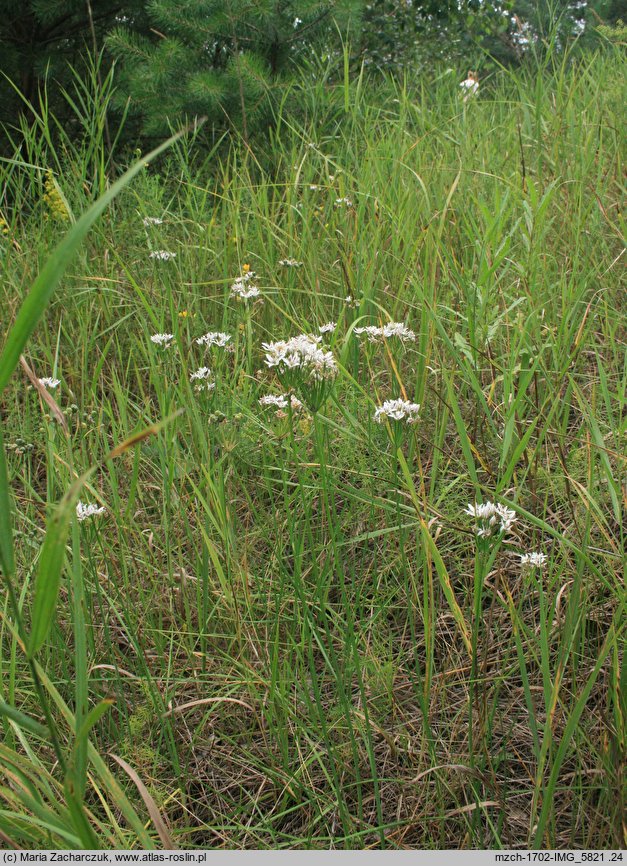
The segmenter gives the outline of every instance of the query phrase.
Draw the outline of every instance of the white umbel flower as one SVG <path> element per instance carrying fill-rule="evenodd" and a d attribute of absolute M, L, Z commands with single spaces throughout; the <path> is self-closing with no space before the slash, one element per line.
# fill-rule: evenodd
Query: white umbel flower
<path fill-rule="evenodd" d="M 251 282 L 254 275 L 252 271 L 251 271 L 236 279 L 232 285 L 231 285 L 230 296 L 242 300 L 246 301 L 252 298 L 256 298 L 260 295 L 260 291 L 258 287 Z"/>
<path fill-rule="evenodd" d="M 330 333 L 335 331 L 338 323 L 331 321 L 319 326 L 318 330 L 320 334 Z"/>
<path fill-rule="evenodd" d="M 354 333 L 359 337 L 363 335 L 371 342 L 381 342 L 388 339 L 395 338 L 399 339 L 403 343 L 416 341 L 416 334 L 403 323 L 399 322 L 390 322 L 383 326 L 367 326 L 354 329 Z"/>
<path fill-rule="evenodd" d="M 86 504 L 80 501 L 76 504 L 76 513 L 77 519 L 81 522 L 92 517 L 99 515 L 105 512 L 105 508 L 92 503 Z"/>
<path fill-rule="evenodd" d="M 174 339 L 174 334 L 158 333 L 150 337 L 151 342 L 165 349 L 170 348 Z"/>
<path fill-rule="evenodd" d="M 299 335 L 288 340 L 261 344 L 266 353 L 265 363 L 269 367 L 277 367 L 277 372 L 282 373 L 292 370 L 299 370 L 306 380 L 319 381 L 333 379 L 337 374 L 337 366 L 332 352 L 320 348 L 321 337 L 312 335 Z"/>
<path fill-rule="evenodd" d="M 231 335 L 223 332 L 209 332 L 194 341 L 199 345 L 204 345 L 208 347 L 215 346 L 222 348 L 226 346 L 231 339 Z"/>
<path fill-rule="evenodd" d="M 417 423 L 419 419 L 420 404 L 413 403 L 402 399 L 395 399 L 386 401 L 379 407 L 375 411 L 374 418 L 375 422 L 382 423 L 386 420 L 400 421 L 410 424 Z"/>
<path fill-rule="evenodd" d="M 303 262 L 290 257 L 290 258 L 283 259 L 279 260 L 279 265 L 284 267 L 293 268 L 298 268 L 303 266 Z"/>
<path fill-rule="evenodd" d="M 505 534 L 510 532 L 513 525 L 517 521 L 516 512 L 502 505 L 488 501 L 483 503 L 468 504 L 465 513 L 475 518 L 476 522 L 475 532 L 479 537 L 488 538 L 498 534 Z"/>
<path fill-rule="evenodd" d="M 475 79 L 468 78 L 460 83 L 460 87 L 464 88 L 464 89 L 473 93 L 476 93 L 479 87 L 478 83 Z"/>
<path fill-rule="evenodd" d="M 530 568 L 534 567 L 539 569 L 543 568 L 547 561 L 547 555 L 541 552 L 530 552 L 520 555 L 520 563 L 522 568 Z"/>
<path fill-rule="evenodd" d="M 322 336 L 302 334 L 291 339 L 261 344 L 266 353 L 265 358 L 266 366 L 276 369 L 277 375 L 284 387 L 290 390 L 295 389 L 311 411 L 315 413 L 319 410 L 328 395 L 331 386 L 338 372 L 338 368 L 332 352 L 320 346 Z"/>
<path fill-rule="evenodd" d="M 153 225 L 161 225 L 164 221 L 160 218 L 157 217 L 145 216 L 142 221 L 144 226 L 147 227 Z"/>
<path fill-rule="evenodd" d="M 54 378 L 48 377 L 38 379 L 39 383 L 49 390 L 53 390 L 57 388 L 60 383 L 60 380 Z"/>
<path fill-rule="evenodd" d="M 464 102 L 466 102 L 479 91 L 479 84 L 477 75 L 475 72 L 470 71 L 466 80 L 460 82 L 460 87 L 464 92 Z"/>
<path fill-rule="evenodd" d="M 202 367 L 190 374 L 190 381 L 196 382 L 196 391 L 211 391 L 215 389 L 215 382 L 211 382 L 211 370 L 207 367 Z"/>
<path fill-rule="evenodd" d="M 263 406 L 271 406 L 284 411 L 290 404 L 293 411 L 297 411 L 301 409 L 302 405 L 301 401 L 293 395 L 289 395 L 289 405 L 288 402 L 288 395 L 266 395 L 259 398 L 259 404 Z"/>
<path fill-rule="evenodd" d="M 335 207 L 341 207 L 343 206 L 347 208 L 352 208 L 353 204 L 352 200 L 346 197 L 340 197 L 335 199 Z"/>
<path fill-rule="evenodd" d="M 211 370 L 207 367 L 201 367 L 190 375 L 190 381 L 199 380 L 205 380 L 211 378 Z"/>
<path fill-rule="evenodd" d="M 150 258 L 163 261 L 168 261 L 173 259 L 176 257 L 176 253 L 165 250 L 155 250 L 150 253 Z"/>

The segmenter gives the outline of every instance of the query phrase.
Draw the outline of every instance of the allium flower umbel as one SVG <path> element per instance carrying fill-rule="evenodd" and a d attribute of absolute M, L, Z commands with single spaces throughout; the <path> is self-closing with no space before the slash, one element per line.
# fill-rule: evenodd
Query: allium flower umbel
<path fill-rule="evenodd" d="M 406 431 L 406 425 L 416 424 L 419 420 L 420 405 L 400 398 L 385 401 L 381 406 L 376 409 L 374 416 L 374 422 L 381 424 L 386 423 L 386 428 L 393 446 L 399 449 Z"/>
<path fill-rule="evenodd" d="M 408 329 L 404 323 L 396 322 L 390 322 L 383 326 L 369 326 L 354 328 L 354 332 L 359 338 L 363 335 L 371 342 L 376 343 L 393 338 L 397 338 L 403 343 L 416 341 L 416 334 L 412 330 Z"/>
<path fill-rule="evenodd" d="M 265 352 L 265 365 L 275 369 L 279 379 L 288 390 L 296 389 L 307 404 L 312 412 L 316 412 L 325 400 L 331 385 L 337 374 L 338 370 L 333 354 L 320 345 L 323 337 L 311 335 L 300 335 L 287 340 L 261 344 Z"/>
<path fill-rule="evenodd" d="M 165 349 L 170 348 L 174 339 L 174 334 L 159 333 L 151 336 L 150 339 L 154 344 L 159 346 Z"/>
<path fill-rule="evenodd" d="M 461 82 L 459 86 L 464 91 L 464 102 L 467 102 L 469 98 L 473 96 L 478 92 L 479 84 L 477 73 L 472 71 L 469 71 L 467 79 Z"/>
<path fill-rule="evenodd" d="M 317 327 L 320 334 L 330 333 L 336 330 L 337 324 L 336 322 L 331 321 Z"/>
<path fill-rule="evenodd" d="M 285 417 L 288 405 L 293 412 L 299 411 L 303 407 L 301 402 L 294 394 L 289 395 L 266 395 L 261 397 L 258 402 L 262 406 L 266 407 L 271 406 L 276 410 L 277 417 Z"/>
<path fill-rule="evenodd" d="M 149 216 L 145 216 L 142 221 L 144 226 L 147 227 L 153 225 L 160 225 L 164 222 L 161 218 Z"/>
<path fill-rule="evenodd" d="M 547 560 L 547 555 L 540 552 L 530 552 L 520 555 L 520 563 L 522 568 L 536 568 L 540 569 L 543 568 Z"/>
<path fill-rule="evenodd" d="M 293 259 L 295 258 L 289 258 L 283 259 L 279 261 L 279 265 L 284 267 L 293 268 L 298 268 L 303 266 L 303 262 Z"/>
<path fill-rule="evenodd" d="M 211 370 L 207 367 L 202 367 L 190 374 L 190 381 L 196 382 L 196 390 L 200 391 L 204 390 L 211 391 L 215 389 L 215 382 L 211 382 Z"/>
<path fill-rule="evenodd" d="M 256 275 L 254 271 L 248 270 L 244 270 L 241 276 L 237 278 L 231 286 L 230 296 L 240 300 L 247 301 L 260 295 L 260 289 L 252 282 Z"/>
<path fill-rule="evenodd" d="M 490 538 L 497 535 L 509 533 L 513 525 L 517 521 L 516 513 L 512 510 L 502 505 L 488 501 L 483 503 L 468 504 L 467 508 L 464 513 L 474 517 L 476 522 L 475 531 L 476 535 L 481 538 Z"/>
<path fill-rule="evenodd" d="M 226 346 L 231 339 L 231 335 L 221 332 L 209 332 L 194 341 L 199 345 L 204 345 L 208 347 L 215 346 L 222 348 Z"/>
<path fill-rule="evenodd" d="M 48 377 L 38 379 L 39 383 L 45 387 L 50 390 L 57 388 L 60 383 L 59 379 Z"/>
<path fill-rule="evenodd" d="M 418 423 L 419 417 L 420 404 L 413 403 L 402 399 L 393 399 L 385 401 L 375 412 L 374 417 L 375 422 L 382 423 L 387 420 L 402 422 L 409 424 Z"/>
<path fill-rule="evenodd" d="M 150 253 L 150 258 L 163 261 L 168 261 L 173 259 L 176 257 L 176 253 L 165 250 L 156 250 Z"/>
<path fill-rule="evenodd" d="M 104 506 L 99 506 L 95 504 L 86 504 L 80 501 L 76 504 L 76 513 L 77 519 L 81 522 L 94 516 L 100 515 L 105 512 Z"/>

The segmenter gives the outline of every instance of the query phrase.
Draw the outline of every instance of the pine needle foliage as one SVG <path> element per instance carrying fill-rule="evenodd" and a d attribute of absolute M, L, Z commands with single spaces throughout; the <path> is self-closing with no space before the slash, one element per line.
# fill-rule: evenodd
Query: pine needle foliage
<path fill-rule="evenodd" d="M 61 87 L 67 87 L 73 80 L 71 69 L 80 65 L 87 51 L 97 55 L 107 32 L 122 19 L 135 29 L 145 29 L 147 24 L 143 11 L 146 0 L 125 0 L 123 17 L 117 0 L 5 0 L 0 0 L 0 71 L 4 77 L 0 86 L 0 120 L 9 123 L 15 122 L 16 115 L 26 112 L 26 103 L 34 104 L 45 80 L 56 82 L 60 87 L 51 88 L 55 110 L 62 104 Z M 21 97 L 7 83 L 6 78 L 20 90 Z"/>
<path fill-rule="evenodd" d="M 359 21 L 362 3 L 357 0 L 302 0 L 284 3 L 268 0 L 252 3 L 247 0 L 153 0 L 146 6 L 151 26 L 149 35 L 143 35 L 124 25 L 117 27 L 108 37 L 108 47 L 120 62 L 119 95 L 122 100 L 130 99 L 131 111 L 142 120 L 143 132 L 148 135 L 160 135 L 177 121 L 197 116 L 208 116 L 212 128 L 239 127 L 246 139 L 251 130 L 267 118 L 272 99 L 299 59 L 345 34 Z"/>

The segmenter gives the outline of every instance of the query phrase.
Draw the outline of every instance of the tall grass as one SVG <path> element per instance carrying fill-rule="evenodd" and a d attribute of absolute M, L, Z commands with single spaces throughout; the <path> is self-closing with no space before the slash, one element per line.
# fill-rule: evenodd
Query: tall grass
<path fill-rule="evenodd" d="M 68 438 L 37 390 L 15 372 L 2 398 L 15 546 L 15 604 L 5 603 L 1 626 L 3 725 L 0 832 L 25 847 L 168 845 L 262 848 L 620 847 L 624 714 L 622 612 L 625 355 L 621 283 L 621 56 L 605 53 L 484 80 L 478 98 L 463 104 L 455 74 L 407 87 L 321 79 L 302 90 L 303 123 L 281 114 L 266 148 L 231 147 L 227 157 L 193 161 L 188 138 L 125 188 L 82 245 L 25 351 L 35 375 L 61 379 L 53 397 L 68 423 Z M 5 167 L 2 295 L 6 329 L 51 245 L 66 228 L 16 180 L 30 170 L 17 157 Z M 258 397 L 283 391 L 265 362 L 261 343 L 312 331 L 331 319 L 338 325 L 325 339 L 341 368 L 331 396 L 315 414 L 263 409 Z M 96 465 L 80 498 L 106 507 L 106 514 L 73 525 L 59 562 L 65 569 L 54 619 L 33 660 L 18 628 L 36 613 L 45 516 L 77 477 Z M 475 536 L 466 503 L 496 500 L 517 514 L 513 534 L 488 546 Z M 420 422 L 397 434 L 372 420 L 375 408 L 391 396 L 421 403 Z M 49 150 L 24 161 L 54 175 L 60 192 L 79 211 L 76 154 L 54 163 Z M 414 343 L 364 344 L 353 328 L 402 320 L 418 335 Z M 262 300 L 238 304 L 229 288 L 247 266 L 256 272 Z M 181 410 L 158 434 L 104 463 L 111 448 Z M 58 751 L 80 768 L 78 793 L 65 784 L 48 735 L 53 721 Z M 228 349 L 200 347 L 194 340 L 209 330 L 232 334 Z M 196 392 L 190 373 L 210 366 L 216 389 Z M 536 549 L 548 555 L 544 569 L 522 569 L 519 555 Z M 155 332 L 175 335 L 168 350 L 150 342 Z M 49 695 L 49 720 L 43 717 L 35 688 Z M 159 249 L 177 253 L 169 262 L 148 256 Z"/>

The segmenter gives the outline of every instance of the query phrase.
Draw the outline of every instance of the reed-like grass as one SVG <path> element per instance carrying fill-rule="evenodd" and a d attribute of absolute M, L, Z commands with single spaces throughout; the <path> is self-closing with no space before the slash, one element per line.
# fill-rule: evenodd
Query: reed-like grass
<path fill-rule="evenodd" d="M 267 146 L 201 157 L 191 135 L 126 185 L 76 253 L 23 353 L 35 377 L 54 376 L 62 383 L 50 393 L 66 420 L 69 435 L 18 367 L 2 397 L 15 566 L 2 559 L 14 589 L 0 620 L 4 744 L 0 748 L 0 838 L 26 847 L 141 846 L 280 848 L 621 847 L 625 699 L 623 658 L 624 302 L 621 291 L 622 57 L 617 52 L 551 60 L 544 68 L 496 74 L 465 104 L 454 73 L 406 87 L 321 79 L 298 94 L 306 121 L 280 116 Z M 2 238 L 2 328 L 7 333 L 42 264 L 75 217 L 106 187 L 105 149 L 56 149 L 39 136 L 41 118 L 35 121 L 27 150 L 5 164 L 0 210 L 10 228 Z M 340 366 L 333 390 L 318 412 L 275 412 L 258 404 L 261 395 L 285 393 L 265 363 L 261 343 L 313 331 L 332 319 L 338 327 L 324 338 Z M 72 524 L 57 556 L 63 574 L 50 630 L 38 620 L 36 582 L 48 593 L 45 533 L 79 499 L 106 507 L 105 514 Z M 486 542 L 476 536 L 467 503 L 498 501 L 518 515 L 511 534 Z M 373 421 L 375 407 L 394 396 L 421 404 L 420 422 L 395 429 Z M 414 343 L 358 341 L 353 327 L 403 321 L 418 335 Z M 262 298 L 245 304 L 230 297 L 231 284 L 248 266 L 256 272 Z M 68 215 L 42 200 L 34 181 L 50 169 Z M 228 350 L 194 343 L 207 330 L 232 334 Z M 196 391 L 190 373 L 209 366 L 216 389 Z M 523 569 L 519 557 L 532 550 L 548 555 L 544 568 Z M 103 135 L 102 113 L 86 98 L 83 110 Z M 166 419 L 170 422 L 132 448 L 132 436 Z M 174 334 L 170 349 L 151 343 L 154 333 Z M 65 492 L 92 466 L 95 470 L 69 498 Z M 169 262 L 149 257 L 157 249 L 177 253 Z M 10 538 L 5 504 L 0 535 Z"/>

